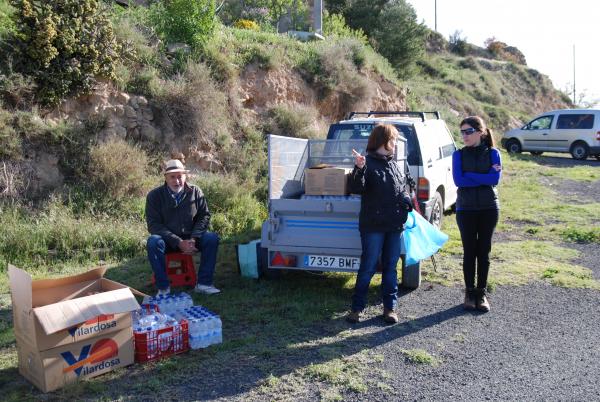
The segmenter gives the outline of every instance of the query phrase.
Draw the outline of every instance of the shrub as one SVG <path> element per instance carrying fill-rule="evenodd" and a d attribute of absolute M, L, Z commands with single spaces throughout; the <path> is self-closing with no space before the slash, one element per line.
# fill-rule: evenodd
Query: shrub
<path fill-rule="evenodd" d="M 299 104 L 293 105 L 281 105 L 273 107 L 269 111 L 270 122 L 267 129 L 273 134 L 281 135 L 300 138 L 314 138 L 318 137 L 317 122 L 319 118 L 317 110 L 313 107 Z"/>
<path fill-rule="evenodd" d="M 457 30 L 452 34 L 450 35 L 449 40 L 449 47 L 450 51 L 457 54 L 461 56 L 465 56 L 469 53 L 471 49 L 471 45 L 467 42 L 467 38 L 462 38 L 461 36 L 462 32 Z"/>
<path fill-rule="evenodd" d="M 243 19 L 239 19 L 234 23 L 234 27 L 238 28 L 239 29 L 245 29 L 249 30 L 258 31 L 260 30 L 260 26 L 255 22 L 251 20 Z"/>
<path fill-rule="evenodd" d="M 365 100 L 371 98 L 373 89 L 369 84 L 365 77 L 358 73 L 354 53 L 359 45 L 355 40 L 347 39 L 339 42 L 321 43 L 304 53 L 304 59 L 300 62 L 299 66 L 307 76 L 307 80 L 314 82 L 320 91 L 320 95 L 323 99 L 334 90 L 340 94 L 341 110 L 351 110 Z"/>
<path fill-rule="evenodd" d="M 17 159 L 20 155 L 22 151 L 21 148 L 21 140 L 13 124 L 13 114 L 0 108 L 0 160 L 10 160 Z"/>
<path fill-rule="evenodd" d="M 468 57 L 464 59 L 462 59 L 458 62 L 458 66 L 461 68 L 466 69 L 470 69 L 474 71 L 478 71 L 479 69 L 478 65 L 476 61 L 473 57 Z"/>
<path fill-rule="evenodd" d="M 144 151 L 137 147 L 132 145 L 121 139 L 112 139 L 108 141 L 91 147 L 90 152 L 90 159 L 87 173 L 90 182 L 99 195 L 103 195 L 115 198 L 125 198 L 141 194 L 148 164 L 148 158 Z"/>
<path fill-rule="evenodd" d="M 215 27 L 215 0 L 168 0 L 170 1 L 157 2 L 152 5 L 150 18 L 156 28 L 157 32 L 167 43 L 176 43 L 183 42 L 197 49 L 208 40 L 211 36 Z"/>
<path fill-rule="evenodd" d="M 185 65 L 183 73 L 177 75 L 171 79 L 163 82 L 155 98 L 157 105 L 167 113 L 174 124 L 178 142 L 185 145 L 198 144 L 202 147 L 210 149 L 214 148 L 214 141 L 222 134 L 230 134 L 232 125 L 226 94 L 211 78 L 209 69 L 205 64 L 188 61 Z"/>
<path fill-rule="evenodd" d="M 207 174 L 196 178 L 194 181 L 203 191 L 207 199 L 208 205 L 212 215 L 211 222 L 212 229 L 225 238 L 238 235 L 253 230 L 259 230 L 260 226 L 267 216 L 266 209 L 266 204 L 256 199 L 252 194 L 248 185 L 244 185 L 237 180 L 234 176 L 214 174 Z"/>
<path fill-rule="evenodd" d="M 323 34 L 327 37 L 331 36 L 334 37 L 355 39 L 364 45 L 368 44 L 368 38 L 361 28 L 355 29 L 350 28 L 346 23 L 344 16 L 340 14 L 330 14 L 326 12 L 323 19 Z"/>
<path fill-rule="evenodd" d="M 0 1 L 0 39 L 13 35 L 15 32 L 15 25 L 12 16 L 14 12 L 14 8 L 7 2 L 3 0 L 4 1 Z"/>
<path fill-rule="evenodd" d="M 5 201 L 16 201 L 20 199 L 25 192 L 29 184 L 29 176 L 23 167 L 16 162 L 2 161 L 0 164 L 0 200 Z"/>
<path fill-rule="evenodd" d="M 95 81 L 96 76 L 114 78 L 114 65 L 118 58 L 117 45 L 105 8 L 98 0 L 66 0 L 49 2 L 42 0 L 10 0 L 16 10 L 16 19 L 17 33 L 14 41 L 21 61 L 20 68 L 36 79 L 42 101 L 48 104 L 55 104 L 68 95 L 89 91 Z"/>
<path fill-rule="evenodd" d="M 12 66 L 9 65 L 6 74 L 0 74 L 0 98 L 6 106 L 15 109 L 28 109 L 32 107 L 34 102 L 35 94 L 37 88 L 32 77 L 28 76 L 12 71 Z"/>

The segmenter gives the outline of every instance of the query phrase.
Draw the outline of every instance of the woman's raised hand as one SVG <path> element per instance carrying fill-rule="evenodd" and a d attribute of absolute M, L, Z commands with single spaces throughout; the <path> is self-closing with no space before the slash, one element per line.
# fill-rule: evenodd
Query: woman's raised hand
<path fill-rule="evenodd" d="M 352 152 L 355 159 L 355 164 L 358 168 L 362 169 L 365 166 L 366 162 L 366 158 L 355 150 L 353 148 Z"/>

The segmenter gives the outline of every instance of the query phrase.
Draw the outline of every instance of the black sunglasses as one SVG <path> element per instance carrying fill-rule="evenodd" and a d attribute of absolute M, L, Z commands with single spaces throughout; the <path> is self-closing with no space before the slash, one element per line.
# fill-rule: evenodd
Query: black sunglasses
<path fill-rule="evenodd" d="M 468 135 L 470 135 L 478 131 L 476 129 L 471 127 L 472 128 L 462 129 L 460 130 L 461 134 Z"/>

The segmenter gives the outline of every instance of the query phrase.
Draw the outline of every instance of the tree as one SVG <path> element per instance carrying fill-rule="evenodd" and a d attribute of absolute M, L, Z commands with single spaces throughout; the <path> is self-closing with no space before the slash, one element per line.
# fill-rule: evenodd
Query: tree
<path fill-rule="evenodd" d="M 97 76 L 114 78 L 114 68 L 118 55 L 118 47 L 105 7 L 97 0 L 9 0 L 16 10 L 14 15 L 16 31 L 12 40 L 20 58 L 18 68 L 35 79 L 42 102 L 49 104 L 57 103 L 66 96 L 77 94 L 90 90 Z"/>
<path fill-rule="evenodd" d="M 401 76 L 409 76 L 413 66 L 423 53 L 425 48 L 425 42 L 427 30 L 425 26 L 417 22 L 416 14 L 412 6 L 402 0 L 391 2 L 382 9 L 371 35 L 371 39 L 374 44 L 376 49 L 389 60 Z"/>

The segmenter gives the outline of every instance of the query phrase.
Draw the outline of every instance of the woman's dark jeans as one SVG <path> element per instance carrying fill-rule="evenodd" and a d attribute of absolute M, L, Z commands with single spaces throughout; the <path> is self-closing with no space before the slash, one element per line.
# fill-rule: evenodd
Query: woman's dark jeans
<path fill-rule="evenodd" d="M 499 216 L 499 211 L 495 209 L 477 211 L 467 210 L 458 210 L 456 214 L 457 223 L 460 231 L 463 247 L 463 269 L 465 285 L 468 288 L 474 288 L 476 273 L 477 275 L 477 288 L 484 289 L 487 285 L 487 281 L 490 263 L 489 257 L 492 243 L 492 238 Z"/>
<path fill-rule="evenodd" d="M 379 258 L 381 255 L 382 271 L 382 279 L 381 292 L 384 308 L 391 310 L 396 309 L 398 288 L 397 281 L 397 264 L 400 258 L 401 248 L 401 231 L 394 232 L 361 232 L 362 253 L 361 257 L 361 261 L 356 281 L 354 293 L 352 297 L 352 311 L 362 311 L 366 307 L 368 290 L 370 282 L 376 271 Z"/>

